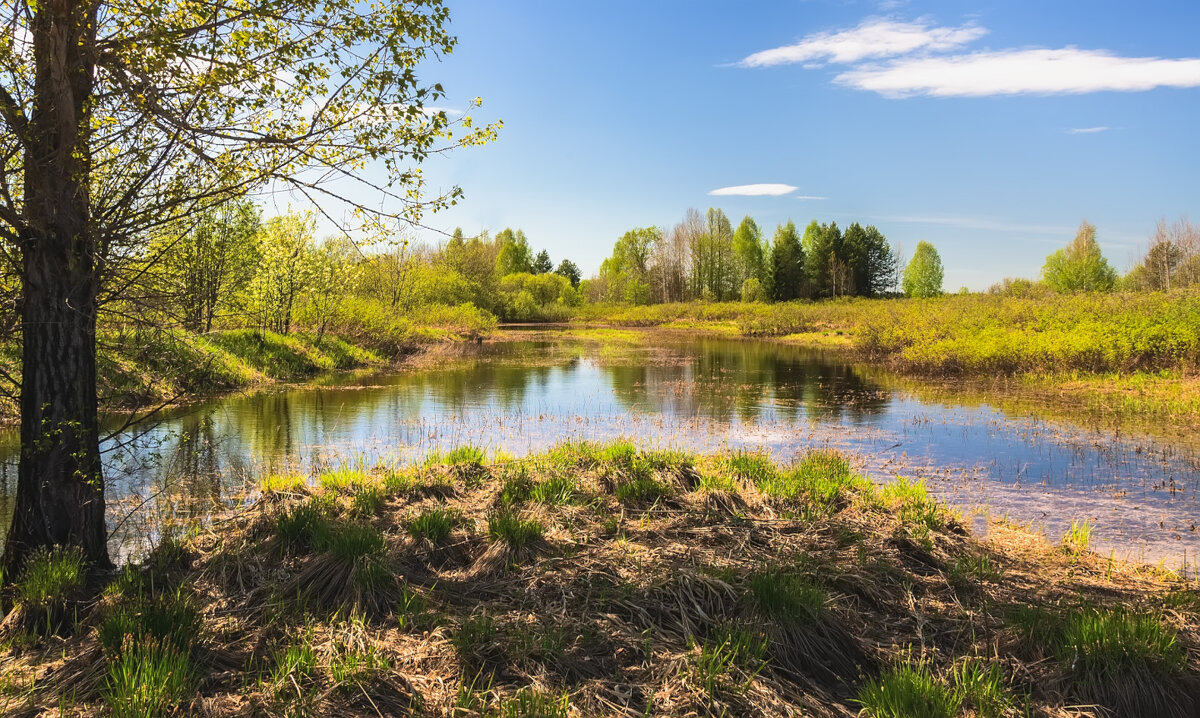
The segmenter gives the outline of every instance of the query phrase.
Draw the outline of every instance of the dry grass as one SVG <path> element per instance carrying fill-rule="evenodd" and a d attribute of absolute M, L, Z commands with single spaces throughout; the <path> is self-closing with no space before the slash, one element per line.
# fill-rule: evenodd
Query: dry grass
<path fill-rule="evenodd" d="M 199 534 L 171 561 L 150 561 L 143 573 L 155 587 L 185 592 L 203 623 L 190 650 L 198 691 L 176 710 L 199 715 L 444 715 L 449 716 L 858 715 L 876 687 L 907 677 L 917 705 L 934 689 L 981 715 L 1160 715 L 1191 716 L 1200 697 L 1200 596 L 1194 583 L 1133 564 L 1112 564 L 1083 548 L 1069 552 L 1019 528 L 995 523 L 984 540 L 970 536 L 947 511 L 930 504 L 917 483 L 885 491 L 837 476 L 842 493 L 835 502 L 815 491 L 760 493 L 772 476 L 798 476 L 814 487 L 819 470 L 842 471 L 829 455 L 770 471 L 755 457 L 699 457 L 613 445 L 572 444 L 504 466 L 432 463 L 359 490 L 385 489 L 377 511 L 365 512 L 344 488 L 314 488 L 267 494 L 256 505 Z M 45 710 L 88 715 L 102 712 L 105 655 L 96 631 L 105 612 L 133 600 L 117 585 L 68 638 L 50 637 L 1 657 L 0 712 L 17 715 Z M 624 486 L 662 486 L 650 496 Z"/>

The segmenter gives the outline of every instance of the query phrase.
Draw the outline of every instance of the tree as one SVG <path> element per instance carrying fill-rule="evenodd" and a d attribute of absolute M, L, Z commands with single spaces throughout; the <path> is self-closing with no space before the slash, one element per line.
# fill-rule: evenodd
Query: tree
<path fill-rule="evenodd" d="M 533 265 L 533 256 L 526 237 L 522 230 L 514 231 L 506 228 L 496 235 L 495 244 L 497 249 L 496 260 L 496 271 L 499 276 L 516 273 L 532 273 Z"/>
<path fill-rule="evenodd" d="M 770 258 L 771 298 L 776 301 L 788 301 L 806 296 L 805 253 L 795 225 L 791 220 L 785 224 L 778 226 L 773 239 Z"/>
<path fill-rule="evenodd" d="M 661 238 L 661 231 L 655 227 L 633 229 L 625 233 L 614 245 L 612 255 L 602 262 L 598 278 L 605 288 L 606 301 L 645 304 L 650 301 L 650 287 L 648 279 L 649 260 L 655 245 Z"/>
<path fill-rule="evenodd" d="M 260 227 L 259 208 L 252 202 L 243 198 L 204 212 L 192 228 L 152 247 L 149 253 L 149 265 L 160 264 L 158 281 L 179 307 L 182 323 L 193 332 L 210 332 L 219 308 L 244 287 L 252 275 L 258 258 L 256 238 Z"/>
<path fill-rule="evenodd" d="M 737 278 L 732 246 L 733 234 L 731 223 L 723 211 L 718 208 L 710 208 L 707 213 L 707 242 L 706 263 L 707 273 L 705 286 L 716 301 L 723 301 L 733 296 L 738 288 Z"/>
<path fill-rule="evenodd" d="M 1169 225 L 1165 219 L 1158 222 L 1145 257 L 1123 280 L 1123 285 L 1129 289 L 1149 291 L 1163 291 L 1200 283 L 1200 230 L 1184 217 Z"/>
<path fill-rule="evenodd" d="M 1065 249 L 1059 250 L 1048 256 L 1042 270 L 1042 278 L 1053 290 L 1063 293 L 1104 291 L 1110 291 L 1114 288 L 1117 278 L 1116 272 L 1103 256 L 1096 239 L 1096 227 L 1085 221 L 1080 226 L 1074 239 Z"/>
<path fill-rule="evenodd" d="M 859 295 L 873 297 L 881 295 L 891 289 L 896 284 L 896 258 L 882 233 L 874 226 L 863 227 L 856 222 L 847 227 L 842 237 L 842 260 L 849 269 L 854 293 Z"/>
<path fill-rule="evenodd" d="M 314 278 L 316 267 L 313 243 L 316 224 L 315 212 L 290 213 L 271 218 L 266 222 L 260 235 L 260 263 L 249 289 L 252 314 L 261 328 L 284 334 L 290 332 L 297 299 Z"/>
<path fill-rule="evenodd" d="M 849 280 L 849 273 L 842 256 L 842 235 L 835 222 L 825 225 L 813 221 L 806 227 L 802 243 L 805 254 L 805 268 L 808 284 L 813 296 L 820 297 L 836 296 Z"/>
<path fill-rule="evenodd" d="M 446 31 L 448 12 L 442 0 L 414 0 L 403 7 L 350 0 L 263 0 L 252 3 L 108 0 L 90 2 L 13 0 L 0 7 L 0 173 L 0 253 L 19 267 L 21 288 L 21 444 L 14 515 L 5 544 L 3 566 L 10 581 L 33 549 L 53 545 L 78 546 L 95 570 L 109 567 L 96 395 L 96 330 L 98 314 L 153 233 L 270 184 L 322 202 L 328 216 L 352 215 L 362 231 L 376 231 L 394 221 L 418 221 L 424 212 L 448 206 L 462 196 L 458 187 L 426 200 L 420 173 L 411 168 L 434 152 L 491 141 L 499 125 L 477 126 L 426 107 L 445 96 L 440 85 L 420 85 L 415 68 L 453 49 L 456 40 Z"/>
<path fill-rule="evenodd" d="M 904 271 L 902 281 L 902 289 L 907 296 L 925 298 L 939 296 L 942 292 L 942 285 L 944 277 L 944 272 L 941 260 L 935 248 L 929 242 L 921 241 L 917 245 L 912 258 Z"/>
<path fill-rule="evenodd" d="M 321 342 L 330 323 L 336 321 L 342 310 L 347 287 L 354 284 L 358 268 L 354 260 L 356 251 L 351 242 L 343 238 L 334 237 L 326 240 L 309 255 L 309 291 L 308 302 L 311 315 L 317 326 L 317 343 Z"/>
<path fill-rule="evenodd" d="M 568 279 L 574 289 L 578 289 L 581 277 L 581 273 L 577 265 L 569 259 L 563 259 L 555 270 L 555 273 Z"/>
<path fill-rule="evenodd" d="M 765 277 L 765 256 L 760 229 L 751 217 L 745 216 L 732 236 L 732 249 L 736 264 L 737 277 L 739 285 L 748 279 L 755 279 L 761 284 Z"/>
<path fill-rule="evenodd" d="M 532 266 L 532 274 L 543 274 L 550 273 L 554 267 L 547 251 L 543 249 L 537 255 Z"/>

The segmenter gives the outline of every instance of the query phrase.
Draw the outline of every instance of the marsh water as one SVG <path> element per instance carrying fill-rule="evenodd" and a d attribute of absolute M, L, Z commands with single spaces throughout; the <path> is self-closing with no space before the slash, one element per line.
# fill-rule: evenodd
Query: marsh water
<path fill-rule="evenodd" d="M 311 471 L 344 464 L 394 464 L 418 460 L 432 450 L 466 443 L 518 455 L 569 439 L 631 438 L 642 444 L 707 451 L 741 448 L 764 449 L 785 462 L 813 447 L 835 447 L 851 453 L 862 471 L 880 483 L 901 475 L 924 478 L 935 493 L 964 511 L 977 531 L 986 531 L 988 515 L 1030 523 L 1055 538 L 1075 519 L 1094 522 L 1093 540 L 1104 553 L 1189 568 L 1199 544 L 1200 448 L 1177 431 L 1172 440 L 1102 428 L 1084 409 L 1048 413 L 1004 395 L 904 381 L 876 370 L 778 343 L 654 334 L 638 340 L 624 335 L 597 342 L 523 331 L 482 345 L 435 356 L 402 371 L 331 376 L 313 384 L 230 396 L 173 412 L 106 439 L 104 446 L 114 553 L 129 555 L 166 521 L 206 516 L 249 498 L 254 476 L 266 471 Z M 0 522 L 8 521 L 16 476 L 17 436 L 11 431 L 0 436 Z"/>

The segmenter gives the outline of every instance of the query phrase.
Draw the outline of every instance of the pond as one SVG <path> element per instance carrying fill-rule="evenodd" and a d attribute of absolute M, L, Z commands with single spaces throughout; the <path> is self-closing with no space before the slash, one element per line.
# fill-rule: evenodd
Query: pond
<path fill-rule="evenodd" d="M 469 444 L 518 455 L 569 439 L 630 438 L 647 445 L 715 451 L 737 448 L 763 449 L 785 462 L 813 447 L 834 447 L 852 454 L 861 471 L 880 483 L 901 475 L 924 478 L 934 493 L 960 509 L 977 531 L 986 531 L 988 515 L 1031 524 L 1057 539 L 1074 519 L 1094 522 L 1093 542 L 1104 554 L 1189 568 L 1200 545 L 1196 491 L 1200 486 L 1200 456 L 1195 445 L 1099 429 L 1085 411 L 1052 419 L 1033 411 L 1000 407 L 1002 397 L 901 380 L 882 372 L 779 343 L 624 332 L 599 342 L 522 331 L 481 346 L 436 353 L 404 371 L 333 376 L 303 387 L 285 387 L 213 400 L 170 413 L 107 440 L 104 445 L 114 554 L 129 555 L 168 520 L 204 516 L 251 497 L 255 476 L 262 472 L 301 471 L 350 463 L 393 464 L 418 460 L 433 449 Z M 16 480 L 17 433 L 0 433 L 0 521 L 8 522 Z"/>

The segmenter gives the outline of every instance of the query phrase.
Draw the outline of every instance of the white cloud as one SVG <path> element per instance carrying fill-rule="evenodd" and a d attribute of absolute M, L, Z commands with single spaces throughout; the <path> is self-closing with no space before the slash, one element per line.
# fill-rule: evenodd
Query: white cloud
<path fill-rule="evenodd" d="M 984 52 L 953 56 L 901 59 L 879 66 L 865 66 L 839 74 L 834 82 L 857 89 L 875 92 L 887 97 L 900 98 L 916 96 L 963 97 L 1027 94 L 1078 94 L 1101 91 L 1143 91 L 1161 87 L 1187 88 L 1200 86 L 1200 58 L 1173 59 L 1121 57 L 1107 52 L 1066 48 L 1058 50 L 1039 49 Z"/>
<path fill-rule="evenodd" d="M 1066 130 L 1068 134 L 1093 134 L 1108 131 L 1110 128 L 1106 126 L 1095 126 L 1097 127 L 1077 128 L 1070 128 Z"/>
<path fill-rule="evenodd" d="M 708 194 L 714 196 L 781 196 L 795 191 L 797 187 L 785 184 L 762 183 L 764 184 L 753 184 L 724 187 L 712 190 Z"/>
<path fill-rule="evenodd" d="M 821 201 L 829 199 L 824 196 L 804 195 L 798 195 L 794 198 L 800 200 L 804 200 Z"/>
<path fill-rule="evenodd" d="M 925 22 L 906 23 L 875 18 L 863 21 L 858 27 L 842 31 L 811 34 L 797 43 L 755 53 L 745 58 L 738 64 L 744 67 L 765 67 L 783 64 L 832 62 L 846 64 L 870 58 L 896 57 L 919 51 L 944 51 L 958 48 L 985 35 L 988 30 L 974 25 L 958 27 L 931 27 Z"/>

